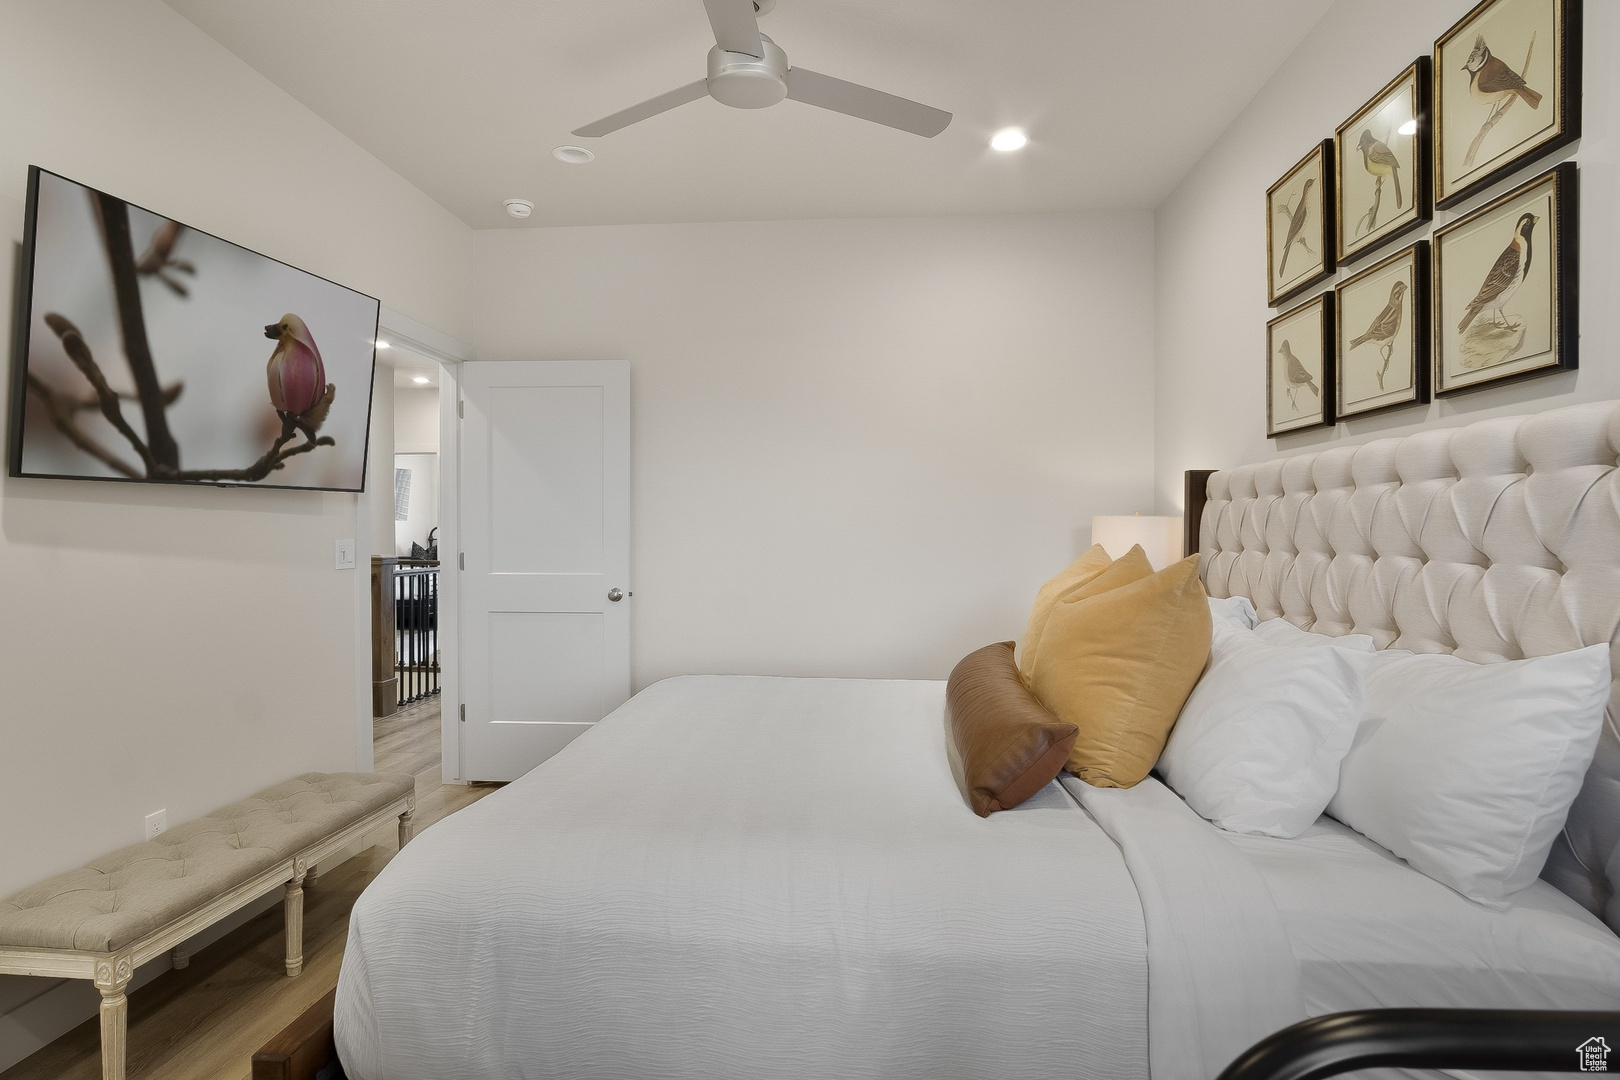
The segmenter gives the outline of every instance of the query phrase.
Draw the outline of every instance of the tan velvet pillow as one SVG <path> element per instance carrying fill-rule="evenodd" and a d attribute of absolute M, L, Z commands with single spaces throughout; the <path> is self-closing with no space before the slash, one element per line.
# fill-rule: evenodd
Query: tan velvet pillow
<path fill-rule="evenodd" d="M 1207 663 L 1211 639 L 1211 618 L 1195 555 L 1154 574 L 1138 548 L 1055 605 L 1045 628 L 1031 684 L 1034 694 L 1061 720 L 1075 725 L 1079 731 L 1066 768 L 1088 783 L 1104 787 L 1130 787 L 1141 781 L 1154 767 L 1180 711 Z"/>
<path fill-rule="evenodd" d="M 1094 545 L 1077 560 L 1058 574 L 1044 583 L 1038 592 L 1028 620 L 1024 637 L 1017 654 L 1018 668 L 1026 683 L 1032 678 L 1034 657 L 1052 608 L 1061 597 L 1094 578 L 1110 566 L 1111 560 L 1102 545 Z"/>
<path fill-rule="evenodd" d="M 1020 804 L 1057 776 L 1068 760 L 1077 732 L 1076 726 L 1058 721 L 1026 688 L 1013 661 L 1013 642 L 1002 642 L 970 653 L 955 668 L 948 679 L 947 696 L 951 736 L 962 766 L 962 779 L 973 809 L 980 817 Z"/>

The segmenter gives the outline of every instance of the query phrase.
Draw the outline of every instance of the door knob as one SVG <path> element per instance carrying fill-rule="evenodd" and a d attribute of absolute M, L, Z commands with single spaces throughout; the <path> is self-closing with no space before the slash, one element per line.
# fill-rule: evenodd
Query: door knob
<path fill-rule="evenodd" d="M 607 595 L 607 599 L 611 602 L 617 603 L 623 598 L 623 594 L 619 588 L 612 588 Z"/>

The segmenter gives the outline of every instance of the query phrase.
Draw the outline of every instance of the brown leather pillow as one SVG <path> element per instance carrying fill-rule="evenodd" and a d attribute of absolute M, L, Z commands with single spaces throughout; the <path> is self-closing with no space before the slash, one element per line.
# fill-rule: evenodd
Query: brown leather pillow
<path fill-rule="evenodd" d="M 973 811 L 982 817 L 1020 804 L 1055 778 L 1065 765 L 1077 735 L 1076 725 L 1059 722 L 1027 689 L 1014 662 L 1014 643 L 1005 641 L 973 652 L 958 663 L 948 679 L 947 696 L 951 735 L 962 765 L 963 779 Z"/>

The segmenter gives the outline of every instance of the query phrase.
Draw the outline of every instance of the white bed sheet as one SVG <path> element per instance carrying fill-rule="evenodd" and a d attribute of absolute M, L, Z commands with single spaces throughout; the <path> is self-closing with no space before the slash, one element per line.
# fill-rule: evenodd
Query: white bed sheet
<path fill-rule="evenodd" d="M 1289 840 L 1225 833 L 1232 846 L 1246 854 L 1263 879 L 1285 926 L 1299 969 L 1299 986 L 1308 1015 L 1378 1007 L 1425 1007 L 1620 1010 L 1620 939 L 1592 914 L 1547 882 L 1538 880 L 1502 912 L 1492 911 L 1415 871 L 1385 849 L 1325 815 L 1302 836 Z M 1369 1070 L 1346 1075 L 1358 1080 L 1439 1075 L 1398 1070 Z M 1508 1080 L 1532 1074 L 1452 1072 L 1455 1077 Z"/>
<path fill-rule="evenodd" d="M 1228 833 L 1230 843 L 1247 855 L 1264 879 L 1285 926 L 1299 965 L 1301 989 L 1309 1015 L 1369 1007 L 1442 1007 L 1548 1009 L 1620 1009 L 1620 938 L 1581 906 L 1542 880 L 1516 896 L 1510 910 L 1495 913 L 1417 872 L 1383 848 L 1326 815 L 1293 841 Z"/>
<path fill-rule="evenodd" d="M 979 820 L 965 803 L 947 764 L 944 683 L 692 676 L 652 685 L 540 768 L 419 835 L 356 903 L 337 997 L 337 1044 L 352 1080 L 501 1077 L 632 1078 L 854 1078 L 1047 1077 L 1146 1080 L 1147 972 L 1141 904 L 1117 845 L 1055 783 L 1024 806 Z"/>

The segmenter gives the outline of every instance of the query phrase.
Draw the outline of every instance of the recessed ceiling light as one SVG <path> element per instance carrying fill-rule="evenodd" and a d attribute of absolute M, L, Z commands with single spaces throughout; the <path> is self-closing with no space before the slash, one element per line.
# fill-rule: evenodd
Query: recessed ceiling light
<path fill-rule="evenodd" d="M 531 200 L 513 198 L 505 200 L 504 205 L 508 214 L 515 219 L 527 219 L 532 213 L 535 205 Z"/>
<path fill-rule="evenodd" d="M 1407 121 L 1398 128 L 1398 134 L 1406 136 L 1414 135 L 1417 131 L 1417 121 L 1413 119 Z"/>
<path fill-rule="evenodd" d="M 569 164 L 580 165 L 588 163 L 594 160 L 594 153 L 588 149 L 577 145 L 559 145 L 552 150 L 552 154 L 557 160 Z"/>
<path fill-rule="evenodd" d="M 1021 128 L 1009 127 L 995 133 L 990 142 L 991 147 L 997 151 L 1008 152 L 1018 150 L 1024 147 L 1028 141 L 1026 133 Z"/>
<path fill-rule="evenodd" d="M 388 349 L 392 347 L 390 343 L 384 340 L 378 339 L 375 343 L 377 349 Z"/>
<path fill-rule="evenodd" d="M 413 383 L 420 384 L 426 384 L 430 382 L 430 380 L 427 376 L 421 375 L 417 375 L 412 378 Z"/>

